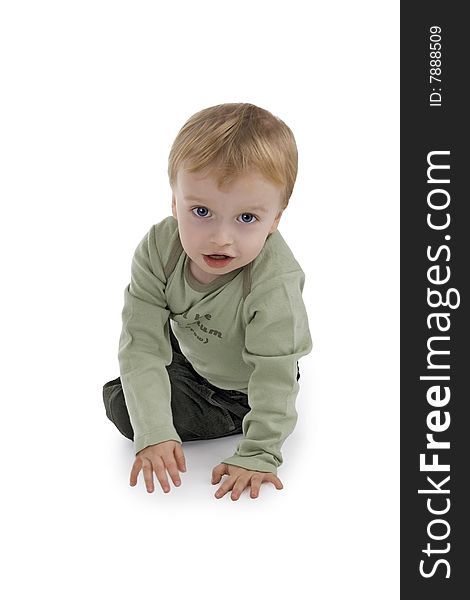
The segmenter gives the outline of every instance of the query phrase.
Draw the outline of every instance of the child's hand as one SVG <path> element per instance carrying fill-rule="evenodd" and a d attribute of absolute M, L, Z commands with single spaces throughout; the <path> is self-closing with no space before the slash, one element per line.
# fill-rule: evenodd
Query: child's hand
<path fill-rule="evenodd" d="M 145 448 L 138 452 L 135 459 L 130 476 L 130 485 L 135 487 L 139 473 L 142 469 L 147 490 L 151 494 L 154 490 L 154 485 L 153 474 L 155 473 L 165 493 L 169 492 L 170 488 L 167 477 L 167 469 L 175 486 L 181 485 L 178 469 L 183 472 L 186 471 L 185 459 L 181 444 L 173 440 L 169 440 Z"/>
<path fill-rule="evenodd" d="M 271 473 L 250 470 L 232 465 L 221 463 L 214 468 L 212 472 L 212 484 L 216 484 L 220 482 L 222 475 L 226 474 L 229 476 L 219 488 L 215 494 L 215 498 L 220 498 L 233 488 L 231 496 L 231 500 L 237 500 L 245 488 L 251 486 L 251 492 L 250 497 L 254 498 L 258 497 L 260 486 L 263 481 L 272 482 L 277 489 L 282 489 L 283 485 L 279 478 L 275 475 Z"/>

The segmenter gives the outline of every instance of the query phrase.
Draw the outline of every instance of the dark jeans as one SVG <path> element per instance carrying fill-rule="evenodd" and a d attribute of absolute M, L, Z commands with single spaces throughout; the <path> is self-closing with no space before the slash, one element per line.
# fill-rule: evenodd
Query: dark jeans
<path fill-rule="evenodd" d="M 215 387 L 197 373 L 181 351 L 178 342 L 170 329 L 170 337 L 173 353 L 172 363 L 167 367 L 171 386 L 171 407 L 174 426 L 182 441 L 191 441 L 217 438 L 242 433 L 242 421 L 250 409 L 247 395 L 239 391 L 225 390 Z M 134 440 L 134 434 L 126 405 L 120 377 L 103 385 L 103 399 L 107 416 L 127 439 Z"/>

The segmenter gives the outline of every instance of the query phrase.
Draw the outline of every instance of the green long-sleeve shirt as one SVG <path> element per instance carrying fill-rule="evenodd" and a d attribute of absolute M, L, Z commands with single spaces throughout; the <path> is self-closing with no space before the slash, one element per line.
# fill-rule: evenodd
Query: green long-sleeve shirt
<path fill-rule="evenodd" d="M 121 380 L 134 434 L 136 452 L 150 445 L 169 440 L 182 442 L 173 425 L 171 409 L 171 388 L 166 366 L 171 363 L 172 353 L 169 337 L 170 321 L 183 353 L 200 375 L 219 388 L 242 391 L 247 394 L 250 410 L 244 418 L 242 427 L 243 435 L 234 455 L 221 462 L 253 470 L 275 473 L 282 462 L 281 445 L 294 429 L 297 419 L 295 401 L 299 387 L 297 380 L 297 360 L 311 351 L 312 346 L 305 307 L 302 298 L 304 274 L 278 230 L 269 236 L 261 252 L 251 265 L 251 291 L 244 295 L 244 268 L 221 276 L 209 284 L 199 283 L 190 273 L 188 256 L 183 250 L 170 275 L 164 274 L 179 234 L 176 218 L 168 217 L 151 228 L 136 248 L 131 267 L 131 281 L 124 291 L 123 323 L 118 352 Z"/>

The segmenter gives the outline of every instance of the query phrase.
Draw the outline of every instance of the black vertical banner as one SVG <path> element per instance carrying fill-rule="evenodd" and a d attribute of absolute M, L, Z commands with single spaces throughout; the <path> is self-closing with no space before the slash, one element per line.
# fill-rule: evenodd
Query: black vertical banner
<path fill-rule="evenodd" d="M 470 372 L 469 329 L 470 225 L 470 199 L 466 178 L 470 172 L 469 137 L 469 113 L 467 95 L 470 51 L 468 21 L 464 16 L 464 2 L 401 2 L 401 217 L 401 489 L 401 598 L 450 599 L 468 597 L 470 586 L 469 514 L 470 462 L 470 395 L 465 379 Z"/>

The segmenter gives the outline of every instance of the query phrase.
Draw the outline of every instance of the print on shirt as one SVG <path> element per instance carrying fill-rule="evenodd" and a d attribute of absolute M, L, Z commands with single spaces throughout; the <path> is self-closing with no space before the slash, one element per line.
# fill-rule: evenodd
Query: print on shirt
<path fill-rule="evenodd" d="M 201 337 L 200 332 L 215 336 L 222 339 L 223 335 L 221 331 L 207 327 L 206 327 L 202 321 L 204 319 L 209 322 L 212 317 L 212 314 L 206 314 L 202 316 L 197 312 L 194 317 L 195 320 L 191 322 L 184 325 L 185 328 L 189 328 L 197 339 L 204 344 L 208 343 L 209 338 L 206 336 Z M 184 319 L 188 319 L 188 311 L 182 315 Z M 192 326 L 197 326 L 200 330 L 198 333 Z"/>

